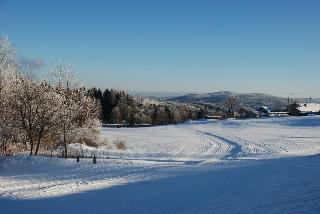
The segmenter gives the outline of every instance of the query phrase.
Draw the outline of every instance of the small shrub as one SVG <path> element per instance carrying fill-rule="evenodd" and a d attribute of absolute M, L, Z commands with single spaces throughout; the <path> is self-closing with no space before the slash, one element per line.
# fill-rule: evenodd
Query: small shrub
<path fill-rule="evenodd" d="M 91 147 L 98 148 L 98 145 L 94 139 L 87 138 L 83 138 L 81 139 L 83 143 L 87 146 Z"/>
<path fill-rule="evenodd" d="M 126 142 L 124 139 L 116 139 L 114 142 L 115 148 L 116 146 L 116 149 L 120 151 L 120 159 L 122 156 L 122 152 L 126 150 L 127 149 Z"/>
<path fill-rule="evenodd" d="M 107 158 L 109 158 L 109 151 L 112 150 L 113 146 L 112 143 L 111 143 L 106 139 L 108 138 L 103 138 L 100 142 L 99 146 L 104 147 L 104 150 L 105 148 L 107 154 Z"/>

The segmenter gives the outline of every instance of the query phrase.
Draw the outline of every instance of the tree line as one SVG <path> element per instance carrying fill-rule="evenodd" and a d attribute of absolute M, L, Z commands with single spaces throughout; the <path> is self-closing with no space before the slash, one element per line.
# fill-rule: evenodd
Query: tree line
<path fill-rule="evenodd" d="M 98 137 L 99 132 L 100 122 L 98 118 L 100 113 L 100 103 L 90 96 L 85 89 L 74 76 L 71 70 L 70 66 L 61 64 L 54 67 L 53 71 L 41 80 L 35 79 L 29 71 L 19 65 L 16 55 L 16 51 L 12 46 L 7 36 L 2 35 L 0 38 L 0 149 L 2 154 L 8 154 L 15 151 L 29 151 L 29 155 L 37 155 L 42 148 L 46 150 L 59 147 L 63 148 L 63 156 L 67 158 L 68 152 L 67 145 L 71 143 L 92 141 Z"/>
<path fill-rule="evenodd" d="M 203 119 L 209 114 L 223 114 L 222 111 L 209 105 L 201 104 L 187 104 L 167 102 L 161 102 L 147 98 L 136 98 L 122 91 L 111 89 L 106 89 L 102 91 L 96 88 L 92 88 L 87 91 L 89 95 L 100 101 L 102 110 L 102 120 L 104 123 L 121 124 L 131 124 L 129 125 L 139 124 L 162 125 L 179 123 L 191 119 Z"/>

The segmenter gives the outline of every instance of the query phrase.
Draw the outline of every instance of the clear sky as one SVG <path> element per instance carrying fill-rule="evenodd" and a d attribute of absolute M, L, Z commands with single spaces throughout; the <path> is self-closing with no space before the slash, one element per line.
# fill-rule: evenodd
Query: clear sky
<path fill-rule="evenodd" d="M 7 34 L 17 49 L 22 61 L 33 63 L 37 72 L 46 72 L 58 60 L 72 65 L 77 74 L 87 86 L 95 86 L 103 88 L 115 88 L 133 91 L 192 92 L 210 92 L 222 90 L 229 90 L 237 92 L 259 92 L 285 96 L 285 92 L 293 92 L 296 97 L 307 96 L 320 97 L 320 0 L 189 0 L 116 0 L 112 1 L 51 0 L 0 0 L 0 32 Z"/>

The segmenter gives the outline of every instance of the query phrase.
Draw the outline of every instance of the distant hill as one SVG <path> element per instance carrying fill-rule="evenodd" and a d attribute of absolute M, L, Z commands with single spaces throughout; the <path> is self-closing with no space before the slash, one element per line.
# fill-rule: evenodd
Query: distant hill
<path fill-rule="evenodd" d="M 181 96 L 188 94 L 187 92 L 143 92 L 131 91 L 127 93 L 135 97 L 145 97 L 154 98 L 159 100 L 163 100 L 176 97 Z"/>
<path fill-rule="evenodd" d="M 220 92 L 208 93 L 194 94 L 190 94 L 176 97 L 167 99 L 169 101 L 179 102 L 192 103 L 204 103 L 217 104 L 222 103 L 230 96 L 236 95 L 237 94 L 229 91 L 222 91 Z"/>
<path fill-rule="evenodd" d="M 267 106 L 273 109 L 283 109 L 287 107 L 287 98 L 284 98 L 266 94 L 258 93 L 236 93 L 228 91 L 219 91 L 221 92 L 207 93 L 195 94 L 191 94 L 169 98 L 168 97 L 167 101 L 175 102 L 192 103 L 205 103 L 220 106 L 226 101 L 228 97 L 233 96 L 237 96 L 239 99 L 239 104 L 241 105 L 248 106 L 254 108 L 258 108 L 262 106 Z M 291 100 L 291 102 L 295 101 L 300 102 L 304 102 L 309 99 L 303 98 L 296 98 Z M 320 102 L 320 98 L 314 98 L 311 102 Z"/>

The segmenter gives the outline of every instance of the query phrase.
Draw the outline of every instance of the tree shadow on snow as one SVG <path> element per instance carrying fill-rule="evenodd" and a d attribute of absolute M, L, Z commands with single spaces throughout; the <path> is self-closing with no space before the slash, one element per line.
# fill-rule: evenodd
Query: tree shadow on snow
<path fill-rule="evenodd" d="M 26 213 L 69 213 L 140 213 L 256 213 L 315 213 L 320 207 L 320 189 L 319 174 L 320 155 L 315 156 L 257 161 L 253 164 L 245 164 L 244 166 L 219 169 L 213 169 L 207 168 L 186 174 L 180 173 L 180 175 L 136 183 L 121 185 L 103 189 L 89 191 L 75 194 L 56 197 L 28 200 L 18 200 L 0 199 L 1 214 L 17 213 L 21 214 Z"/>

